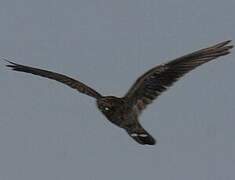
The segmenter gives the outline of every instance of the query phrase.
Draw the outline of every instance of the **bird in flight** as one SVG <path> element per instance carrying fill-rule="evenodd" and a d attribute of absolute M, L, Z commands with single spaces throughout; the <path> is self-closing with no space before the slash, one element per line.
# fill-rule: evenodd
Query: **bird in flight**
<path fill-rule="evenodd" d="M 232 41 L 224 41 L 213 46 L 199 50 L 173 60 L 161 65 L 159 65 L 149 70 L 137 79 L 135 82 L 124 96 L 120 98 L 113 96 L 104 96 L 102 95 L 92 88 L 79 81 L 62 74 L 18 64 L 5 59 L 9 64 L 5 66 L 12 68 L 11 70 L 29 73 L 58 81 L 82 93 L 95 98 L 98 109 L 100 110 L 109 121 L 126 131 L 130 137 L 140 144 L 145 145 L 154 145 L 156 141 L 141 125 L 138 117 L 146 107 L 171 86 L 180 78 L 190 71 L 201 65 L 219 57 L 224 56 L 230 53 L 230 49 L 234 47 L 228 44 Z"/>

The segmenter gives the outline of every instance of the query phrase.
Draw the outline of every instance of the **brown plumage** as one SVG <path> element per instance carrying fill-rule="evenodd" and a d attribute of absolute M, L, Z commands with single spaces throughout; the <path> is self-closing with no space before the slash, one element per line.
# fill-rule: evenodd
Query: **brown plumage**
<path fill-rule="evenodd" d="M 145 108 L 163 92 L 181 77 L 190 71 L 201 65 L 219 57 L 229 54 L 230 50 L 234 46 L 228 45 L 231 41 L 225 41 L 215 45 L 192 53 L 171 61 L 165 64 L 154 67 L 138 78 L 124 97 L 120 98 L 112 96 L 103 96 L 93 89 L 83 83 L 64 75 L 44 70 L 22 65 L 4 59 L 11 64 L 7 66 L 14 70 L 29 73 L 58 81 L 67 85 L 83 93 L 96 99 L 98 109 L 104 114 L 109 121 L 123 129 L 136 141 L 141 144 L 154 145 L 156 142 L 154 138 L 141 126 L 138 120 L 138 117 Z"/>

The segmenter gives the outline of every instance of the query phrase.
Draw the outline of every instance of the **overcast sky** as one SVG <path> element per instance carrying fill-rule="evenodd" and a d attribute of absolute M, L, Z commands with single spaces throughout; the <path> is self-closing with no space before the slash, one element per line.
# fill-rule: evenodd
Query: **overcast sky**
<path fill-rule="evenodd" d="M 116 127 L 109 122 L 105 118 L 96 108 L 94 99 L 79 93 L 62 84 L 53 81 L 27 74 L 9 71 L 4 62 L 0 64 L 0 180 L 135 180 L 151 179 L 168 180 L 235 180 L 235 174 L 235 117 L 235 85 L 234 81 L 235 73 L 235 50 L 232 54 L 202 66 L 189 74 L 163 95 L 142 114 L 141 119 L 142 124 L 159 142 L 154 146 L 142 146 L 133 141 L 123 130 Z M 39 0 L 0 0 L 0 56 L 7 58 L 18 63 L 39 67 L 65 74 L 83 81 L 104 95 L 113 95 L 120 96 L 124 95 L 136 78 L 150 68 L 156 65 L 191 52 L 214 44 L 224 40 L 233 39 L 235 44 L 235 0 L 157 0 Z"/>

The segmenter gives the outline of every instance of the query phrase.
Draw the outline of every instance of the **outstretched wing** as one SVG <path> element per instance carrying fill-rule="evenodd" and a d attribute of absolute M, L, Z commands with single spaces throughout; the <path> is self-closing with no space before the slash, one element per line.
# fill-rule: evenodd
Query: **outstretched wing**
<path fill-rule="evenodd" d="M 208 48 L 203 49 L 184 56 L 171 61 L 167 63 L 153 68 L 148 71 L 136 80 L 136 81 L 127 93 L 124 98 L 127 98 L 128 101 L 131 102 L 135 110 L 139 113 L 149 104 L 155 99 L 163 92 L 181 77 L 190 71 L 203 64 L 219 57 L 229 54 L 229 50 L 234 47 L 232 45 L 228 45 L 231 41 L 226 41 L 215 45 Z"/>
<path fill-rule="evenodd" d="M 57 73 L 45 70 L 39 69 L 32 67 L 22 65 L 14 63 L 5 59 L 4 60 L 11 64 L 5 66 L 12 68 L 12 70 L 17 71 L 28 73 L 29 73 L 43 77 L 55 80 L 64 84 L 65 84 L 70 87 L 77 90 L 82 93 L 95 98 L 97 99 L 101 97 L 101 95 L 93 89 L 84 84 L 83 83 L 76 80 L 67 76 Z"/>

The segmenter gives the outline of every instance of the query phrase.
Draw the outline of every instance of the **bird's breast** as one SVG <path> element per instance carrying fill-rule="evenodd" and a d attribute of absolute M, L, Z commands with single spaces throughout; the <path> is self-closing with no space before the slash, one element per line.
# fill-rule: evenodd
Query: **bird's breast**
<path fill-rule="evenodd" d="M 114 124 L 118 126 L 118 127 L 125 128 L 127 127 L 125 126 L 128 126 L 134 123 L 135 123 L 135 119 L 136 119 L 134 115 L 132 114 L 134 113 L 128 112 L 121 112 L 123 113 L 119 112 L 121 113 L 114 113 L 116 114 L 111 117 L 107 119 L 109 120 L 109 121 Z"/>

